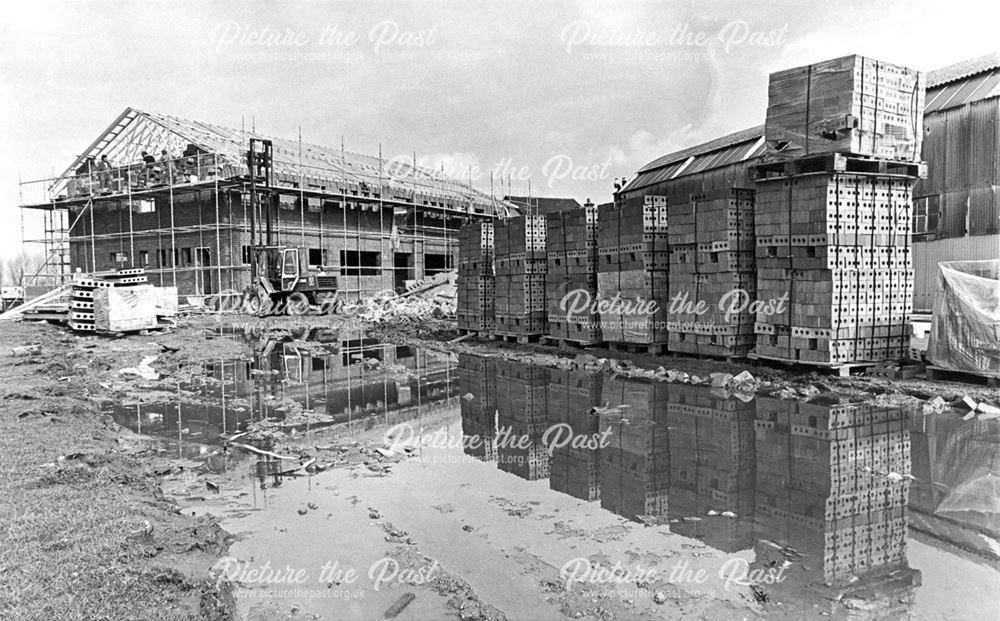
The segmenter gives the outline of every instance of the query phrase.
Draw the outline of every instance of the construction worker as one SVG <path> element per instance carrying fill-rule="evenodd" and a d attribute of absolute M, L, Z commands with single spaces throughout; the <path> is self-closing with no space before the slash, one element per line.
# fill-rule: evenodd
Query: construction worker
<path fill-rule="evenodd" d="M 111 188 L 111 174 L 112 166 L 108 159 L 107 155 L 103 154 L 97 163 L 96 168 L 98 175 L 100 189 L 104 192 L 109 192 Z"/>
<path fill-rule="evenodd" d="M 144 164 L 144 176 L 146 185 L 150 185 L 152 171 L 156 161 L 154 156 L 145 151 L 141 151 L 141 157 Z"/>
<path fill-rule="evenodd" d="M 174 158 L 168 154 L 168 150 L 162 149 L 160 157 L 160 165 L 161 171 L 164 176 L 164 181 L 169 184 L 173 184 L 173 178 L 175 174 L 175 169 Z"/>

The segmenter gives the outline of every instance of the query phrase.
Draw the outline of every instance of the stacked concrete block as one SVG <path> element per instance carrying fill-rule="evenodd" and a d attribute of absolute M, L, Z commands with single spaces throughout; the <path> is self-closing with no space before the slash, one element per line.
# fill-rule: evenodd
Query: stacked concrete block
<path fill-rule="evenodd" d="M 780 157 L 795 157 L 825 153 L 849 153 L 883 159 L 914 161 L 919 159 L 922 139 L 925 78 L 921 72 L 857 55 L 853 55 L 777 72 L 770 75 L 765 135 L 770 153 Z"/>
<path fill-rule="evenodd" d="M 911 190 L 918 174 L 916 165 L 902 166 L 902 174 L 837 171 L 796 172 L 795 167 L 775 172 L 762 164 L 756 192 L 757 296 L 768 304 L 757 312 L 757 355 L 767 358 L 834 366 L 852 363 L 897 360 L 909 354 L 909 319 L 912 312 L 913 268 L 909 245 L 912 203 Z M 847 168 L 851 159 L 836 155 L 820 158 L 835 168 Z"/>
<path fill-rule="evenodd" d="M 755 346 L 754 317 L 749 305 L 756 296 L 756 282 L 754 252 L 754 191 L 736 188 L 690 196 L 686 200 L 673 202 L 668 207 L 670 226 L 668 237 L 670 245 L 670 304 L 668 308 L 669 347 L 671 351 L 721 357 L 743 357 Z"/>
<path fill-rule="evenodd" d="M 589 307 L 583 310 L 576 310 L 586 300 L 594 301 L 597 297 L 598 235 L 598 212 L 596 206 L 589 205 L 582 208 L 546 214 L 546 236 L 547 258 L 546 291 L 549 336 L 583 345 L 595 344 L 602 341 L 598 317 Z"/>
<path fill-rule="evenodd" d="M 546 216 L 530 215 L 499 221 L 495 225 L 494 240 L 495 250 L 496 296 L 494 333 L 498 335 L 524 338 L 542 336 L 547 332 L 546 275 Z"/>
<path fill-rule="evenodd" d="M 493 222 L 476 222 L 462 228 L 459 233 L 459 250 L 456 312 L 458 329 L 467 331 L 488 334 L 493 331 L 496 293 L 493 266 L 494 232 Z"/>
<path fill-rule="evenodd" d="M 667 206 L 665 197 L 649 195 L 615 205 L 602 206 L 598 215 L 598 293 L 604 303 L 616 302 L 599 316 L 604 340 L 613 343 L 649 346 L 650 350 L 660 351 L 667 342 L 667 320 L 669 252 L 667 233 Z"/>

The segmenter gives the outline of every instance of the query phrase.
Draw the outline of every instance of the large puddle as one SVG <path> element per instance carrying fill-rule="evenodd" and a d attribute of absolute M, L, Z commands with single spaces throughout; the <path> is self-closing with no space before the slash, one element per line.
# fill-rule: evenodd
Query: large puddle
<path fill-rule="evenodd" d="M 204 378 L 186 388 L 199 391 L 199 399 L 114 408 L 116 421 L 138 432 L 163 438 L 168 450 L 221 474 L 222 495 L 181 496 L 186 509 L 223 515 L 223 527 L 241 536 L 230 552 L 246 569 L 268 564 L 304 571 L 295 585 L 242 573 L 246 596 L 334 619 L 380 617 L 409 587 L 385 570 L 387 541 L 411 540 L 445 571 L 463 577 L 481 597 L 514 619 L 557 618 L 562 615 L 735 618 L 996 619 L 1000 600 L 1000 421 L 965 420 L 955 412 L 925 415 L 824 394 L 806 403 L 760 396 L 747 400 L 699 386 L 626 380 L 609 375 L 548 369 L 495 359 L 443 354 L 335 335 L 303 333 L 282 340 L 252 341 L 253 357 L 207 365 Z M 385 473 L 361 466 L 261 485 L 248 455 L 220 452 L 219 438 L 266 419 L 305 445 L 385 438 L 399 455 L 409 446 L 409 456 Z M 439 618 L 446 598 L 420 596 L 398 618 Z"/>

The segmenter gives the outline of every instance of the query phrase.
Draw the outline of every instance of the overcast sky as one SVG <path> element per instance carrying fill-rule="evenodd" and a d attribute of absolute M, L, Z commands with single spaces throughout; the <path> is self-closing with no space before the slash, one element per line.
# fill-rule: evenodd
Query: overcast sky
<path fill-rule="evenodd" d="M 9 3 L 0 14 L 0 204 L 6 226 L 0 228 L 1 253 L 10 254 L 20 246 L 18 181 L 59 173 L 127 106 L 234 127 L 253 117 L 258 132 L 295 138 L 300 127 L 307 142 L 338 145 L 343 135 L 348 150 L 409 157 L 467 179 L 488 193 L 491 169 L 516 194 L 533 194 L 610 201 L 613 180 L 668 152 L 764 122 L 768 72 L 858 52 L 925 71 L 995 50 L 999 14 L 994 2 L 785 2 L 503 1 L 435 0 L 294 2 L 44 2 Z"/>

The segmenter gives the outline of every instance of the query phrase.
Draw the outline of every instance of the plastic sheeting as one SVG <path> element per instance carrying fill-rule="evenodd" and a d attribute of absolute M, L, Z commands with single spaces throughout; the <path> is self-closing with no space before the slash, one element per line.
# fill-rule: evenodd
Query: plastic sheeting
<path fill-rule="evenodd" d="M 938 279 L 927 356 L 934 365 L 948 369 L 1000 378 L 1000 260 L 942 262 L 938 264 Z"/>

